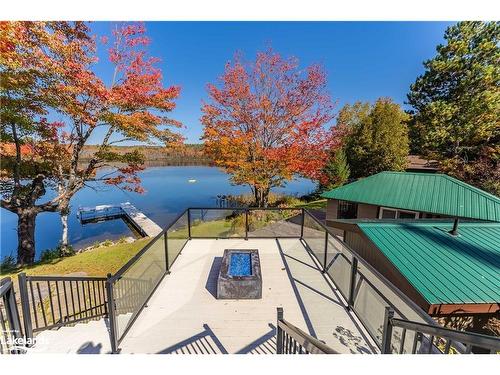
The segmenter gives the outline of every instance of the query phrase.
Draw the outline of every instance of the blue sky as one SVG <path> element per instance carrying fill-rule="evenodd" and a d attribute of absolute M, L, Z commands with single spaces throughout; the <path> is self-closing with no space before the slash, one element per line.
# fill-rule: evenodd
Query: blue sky
<path fill-rule="evenodd" d="M 434 56 L 436 46 L 443 41 L 444 31 L 452 22 L 146 22 L 147 35 L 153 40 L 149 49 L 151 54 L 160 58 L 165 85 L 181 85 L 181 95 L 171 116 L 184 124 L 183 134 L 189 143 L 198 143 L 202 132 L 200 107 L 202 100 L 207 98 L 206 83 L 213 82 L 222 74 L 225 63 L 231 59 L 236 51 L 242 52 L 247 59 L 253 59 L 257 51 L 265 49 L 269 46 L 283 55 L 297 57 L 302 67 L 316 62 L 323 65 L 328 75 L 328 84 L 331 96 L 338 102 L 338 110 L 343 104 L 358 101 L 373 101 L 382 96 L 391 97 L 394 101 L 403 105 L 410 85 L 423 70 L 422 62 Z M 95 71 L 106 81 L 110 81 L 111 67 L 106 61 L 104 48 Z M 95 22 L 90 26 L 97 35 L 109 35 L 113 23 Z M 98 133 L 90 139 L 90 143 L 97 143 L 102 135 Z"/>

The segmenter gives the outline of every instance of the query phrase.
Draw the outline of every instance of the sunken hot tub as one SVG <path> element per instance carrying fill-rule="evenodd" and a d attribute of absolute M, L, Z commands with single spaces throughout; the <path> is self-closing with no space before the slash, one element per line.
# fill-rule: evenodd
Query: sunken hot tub
<path fill-rule="evenodd" d="M 260 299 L 262 296 L 262 281 L 260 263 L 258 250 L 249 250 L 225 249 L 217 282 L 217 299 Z"/>

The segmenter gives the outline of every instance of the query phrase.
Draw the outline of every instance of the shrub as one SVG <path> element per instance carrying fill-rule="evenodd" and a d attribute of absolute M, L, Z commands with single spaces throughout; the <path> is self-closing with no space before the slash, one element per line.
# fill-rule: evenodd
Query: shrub
<path fill-rule="evenodd" d="M 0 272 L 5 273 L 6 273 L 15 269 L 16 267 L 17 266 L 15 257 L 11 255 L 7 255 L 0 263 Z"/>
<path fill-rule="evenodd" d="M 70 245 L 65 246 L 59 245 L 57 248 L 58 252 L 59 250 L 59 255 L 60 257 L 64 257 L 71 256 L 75 254 L 75 252 L 74 248 Z"/>
<path fill-rule="evenodd" d="M 305 203 L 298 198 L 294 196 L 286 195 L 284 195 L 277 200 L 273 206 L 280 207 L 278 208 L 290 207 L 294 207 L 302 204 Z"/>
<path fill-rule="evenodd" d="M 40 258 L 40 262 L 47 262 L 60 258 L 60 250 L 58 246 L 57 248 L 51 249 L 47 249 L 42 251 Z"/>

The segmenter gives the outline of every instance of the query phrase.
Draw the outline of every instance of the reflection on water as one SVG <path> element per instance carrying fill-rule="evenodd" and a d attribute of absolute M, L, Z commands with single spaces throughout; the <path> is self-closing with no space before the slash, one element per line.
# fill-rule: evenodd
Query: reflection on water
<path fill-rule="evenodd" d="M 146 189 L 146 193 L 142 194 L 127 192 L 111 186 L 99 186 L 97 190 L 86 188 L 78 192 L 71 201 L 71 213 L 68 220 L 70 242 L 77 248 L 85 247 L 97 241 L 108 239 L 116 240 L 124 236 L 135 236 L 131 230 L 123 220 L 106 221 L 82 226 L 76 217 L 76 211 L 79 206 L 92 206 L 104 204 L 116 204 L 129 201 L 159 225 L 163 227 L 170 223 L 178 214 L 188 207 L 215 207 L 217 194 L 236 195 L 250 192 L 249 186 L 232 186 L 227 175 L 217 168 L 206 166 L 162 166 L 148 168 L 141 172 L 142 185 Z M 56 247 L 61 234 L 61 227 L 59 215 L 55 213 L 43 213 L 38 216 L 36 226 L 36 251 L 38 256 L 44 249 Z M 16 255 L 17 239 L 16 231 L 17 223 L 17 216 L 1 208 L 1 241 L 0 256 Z M 314 189 L 314 185 L 311 181 L 304 179 L 298 179 L 291 182 L 285 187 L 273 191 L 300 195 L 308 193 Z M 196 179 L 196 183 L 189 183 L 191 179 Z"/>

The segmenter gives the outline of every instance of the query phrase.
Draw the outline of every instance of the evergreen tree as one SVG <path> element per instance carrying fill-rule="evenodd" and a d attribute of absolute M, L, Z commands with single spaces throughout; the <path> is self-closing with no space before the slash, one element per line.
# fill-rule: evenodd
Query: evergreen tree
<path fill-rule="evenodd" d="M 325 179 L 320 181 L 319 186 L 319 191 L 321 192 L 335 188 L 340 186 L 346 183 L 350 175 L 350 171 L 344 149 L 342 147 L 336 151 L 331 153 L 331 155 L 324 168 L 323 172 Z"/>
<path fill-rule="evenodd" d="M 500 22 L 460 22 L 447 29 L 444 36 L 446 43 L 438 46 L 436 56 L 424 63 L 425 73 L 417 78 L 408 95 L 408 103 L 413 107 L 414 121 L 411 122 L 412 150 L 420 151 L 425 155 L 439 160 L 443 171 L 493 193 L 500 194 L 500 46 Z"/>

